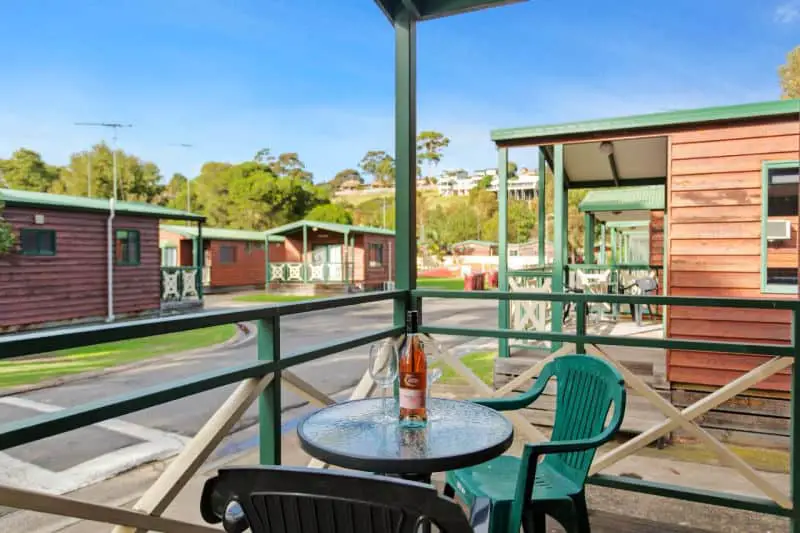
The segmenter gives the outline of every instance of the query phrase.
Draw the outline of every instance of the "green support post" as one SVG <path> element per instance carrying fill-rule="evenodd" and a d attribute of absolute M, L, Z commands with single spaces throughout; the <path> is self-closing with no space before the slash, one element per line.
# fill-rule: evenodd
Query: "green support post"
<path fill-rule="evenodd" d="M 281 382 L 280 373 L 276 374 L 259 398 L 259 447 L 260 465 L 281 465 Z M 257 320 L 257 352 L 259 361 L 276 361 L 280 359 L 280 340 L 279 317 Z"/>
<path fill-rule="evenodd" d="M 302 231 L 303 237 L 302 260 L 302 265 L 301 267 L 302 271 L 302 278 L 304 283 L 307 283 L 308 279 L 307 278 L 307 225 L 303 223 Z"/>
<path fill-rule="evenodd" d="M 584 263 L 589 264 L 596 264 L 594 254 L 594 235 L 595 231 L 594 222 L 594 216 L 590 213 L 584 213 Z"/>
<path fill-rule="evenodd" d="M 394 22 L 395 34 L 395 140 L 396 175 L 395 196 L 396 229 L 395 234 L 395 260 L 396 286 L 398 290 L 409 291 L 416 288 L 416 170 L 417 166 L 416 141 L 416 120 L 417 114 L 416 91 L 416 23 L 408 12 Z M 406 311 L 414 306 L 409 294 L 407 298 L 395 300 L 394 315 L 394 323 L 398 326 L 404 326 Z"/>
<path fill-rule="evenodd" d="M 610 228 L 610 251 L 611 251 L 609 264 L 614 265 L 617 263 L 617 232 L 616 228 Z"/>
<path fill-rule="evenodd" d="M 348 247 L 349 239 L 349 233 L 347 230 L 344 234 L 344 239 L 342 251 L 342 266 L 344 281 L 345 285 L 347 285 L 349 280 L 348 264 L 349 260 L 349 245 Z"/>
<path fill-rule="evenodd" d="M 269 240 L 269 236 L 266 236 L 264 245 L 265 253 L 265 292 L 269 292 L 270 288 L 270 261 L 269 254 L 270 250 L 269 248 L 270 244 Z"/>
<path fill-rule="evenodd" d="M 607 259 L 606 240 L 606 226 L 605 222 L 601 222 L 600 227 L 601 236 L 600 249 L 600 256 L 598 260 L 598 264 L 606 264 Z"/>
<path fill-rule="evenodd" d="M 554 194 L 554 225 L 554 257 L 552 273 L 552 282 L 551 289 L 554 294 L 564 292 L 564 274 L 566 250 L 566 230 L 567 222 L 565 214 L 567 209 L 566 192 L 564 184 L 564 144 L 556 144 L 554 148 L 553 167 L 554 182 L 553 186 Z M 554 301 L 551 305 L 551 328 L 553 332 L 561 333 L 562 329 L 563 301 Z M 562 343 L 554 341 L 551 344 L 551 351 L 555 351 L 561 348 Z"/>
<path fill-rule="evenodd" d="M 538 250 L 537 251 L 539 265 L 545 265 L 546 259 L 546 202 L 545 200 L 547 163 L 543 147 L 539 147 L 539 161 L 537 191 L 538 192 L 537 215 Z"/>
<path fill-rule="evenodd" d="M 508 160 L 508 148 L 501 146 L 498 150 L 498 263 L 498 287 L 500 291 L 509 291 L 508 276 Z M 498 304 L 498 328 L 503 329 L 509 329 L 509 302 L 500 300 Z M 498 357 L 510 357 L 509 346 L 509 340 L 501 337 L 498 341 Z"/>
<path fill-rule="evenodd" d="M 203 280 L 204 256 L 202 230 L 202 222 L 198 222 L 198 234 L 196 239 L 193 239 L 193 244 L 194 262 L 197 269 L 197 273 L 195 278 L 196 282 L 196 289 L 200 300 L 203 300 Z"/>

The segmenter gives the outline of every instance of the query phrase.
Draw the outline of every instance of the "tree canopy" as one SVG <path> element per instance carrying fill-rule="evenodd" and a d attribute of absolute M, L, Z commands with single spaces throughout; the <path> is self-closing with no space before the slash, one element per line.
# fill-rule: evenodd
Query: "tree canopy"
<path fill-rule="evenodd" d="M 378 151 L 371 150 L 366 153 L 359 164 L 359 168 L 365 173 L 371 176 L 374 183 L 387 186 L 393 184 L 395 179 L 395 159 L 384 151 L 376 150 Z"/>
<path fill-rule="evenodd" d="M 305 219 L 321 222 L 326 222 L 350 225 L 353 224 L 353 218 L 350 212 L 344 207 L 338 204 L 321 204 L 313 208 L 305 217 Z"/>
<path fill-rule="evenodd" d="M 800 45 L 791 50 L 787 55 L 787 59 L 785 64 L 779 67 L 779 73 L 782 90 L 782 98 L 789 99 L 796 98 L 800 98 Z"/>
<path fill-rule="evenodd" d="M 4 205 L 1 199 L 0 202 L 0 256 L 9 253 L 13 249 L 15 242 L 15 236 L 11 226 L 3 217 L 2 213 Z"/>

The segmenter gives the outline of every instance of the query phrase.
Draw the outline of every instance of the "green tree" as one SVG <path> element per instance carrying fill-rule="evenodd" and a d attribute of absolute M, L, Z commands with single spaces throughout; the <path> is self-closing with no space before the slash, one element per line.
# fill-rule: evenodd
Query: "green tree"
<path fill-rule="evenodd" d="M 359 168 L 365 173 L 371 176 L 374 183 L 384 186 L 393 184 L 395 179 L 395 159 L 384 151 L 368 151 L 359 164 Z"/>
<path fill-rule="evenodd" d="M 26 148 L 20 148 L 13 153 L 10 159 L 0 161 L 0 173 L 8 187 L 15 189 L 43 192 L 47 192 L 59 178 L 59 169 L 45 163 L 39 153 Z"/>
<path fill-rule="evenodd" d="M 2 217 L 2 213 L 4 205 L 1 199 L 0 202 L 0 256 L 9 253 L 13 250 L 15 243 L 15 237 L 12 226 Z"/>
<path fill-rule="evenodd" d="M 346 208 L 339 204 L 323 204 L 315 207 L 304 217 L 308 220 L 323 222 L 328 222 L 348 225 L 353 224 L 353 218 L 351 213 Z"/>
<path fill-rule="evenodd" d="M 72 154 L 69 165 L 61 170 L 58 180 L 53 185 L 50 191 L 60 194 L 109 198 L 113 195 L 113 152 L 104 142 L 94 146 L 91 150 Z M 153 163 L 143 160 L 122 150 L 117 150 L 117 196 L 119 200 L 125 200 L 155 203 L 159 202 L 163 203 L 164 187 L 161 183 L 160 169 Z"/>
<path fill-rule="evenodd" d="M 785 64 L 779 67 L 779 73 L 782 90 L 782 98 L 787 99 L 800 98 L 800 46 L 797 46 L 787 54 L 787 59 Z"/>
<path fill-rule="evenodd" d="M 427 130 L 419 133 L 416 140 L 416 145 L 417 155 L 419 163 L 425 163 L 428 168 L 428 172 L 438 165 L 442 158 L 442 153 L 445 147 L 449 146 L 450 140 L 441 133 L 436 131 Z M 418 168 L 418 174 L 420 173 Z"/>
<path fill-rule="evenodd" d="M 355 181 L 363 185 L 364 180 L 358 170 L 350 168 L 338 172 L 334 177 L 329 183 L 334 189 L 338 189 L 344 184 L 351 181 Z"/>

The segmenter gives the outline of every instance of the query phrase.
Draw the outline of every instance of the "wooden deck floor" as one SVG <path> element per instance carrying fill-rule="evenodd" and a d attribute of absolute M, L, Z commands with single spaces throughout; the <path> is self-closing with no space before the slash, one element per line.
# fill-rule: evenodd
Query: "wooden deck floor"
<path fill-rule="evenodd" d="M 590 521 L 593 533 L 709 533 L 709 530 L 700 529 L 665 523 L 600 511 L 590 511 Z M 561 527 L 554 523 L 549 523 L 547 533 L 561 533 L 564 531 Z"/>

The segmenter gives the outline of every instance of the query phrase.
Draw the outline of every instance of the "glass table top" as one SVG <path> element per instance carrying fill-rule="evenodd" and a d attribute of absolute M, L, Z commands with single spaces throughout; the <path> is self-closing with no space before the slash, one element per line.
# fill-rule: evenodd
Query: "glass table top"
<path fill-rule="evenodd" d="M 311 455 L 330 464 L 365 471 L 391 473 L 419 473 L 444 471 L 478 464 L 501 454 L 509 447 L 513 439 L 513 426 L 500 412 L 471 402 L 436 398 L 429 399 L 428 409 L 435 411 L 436 419 L 427 423 L 426 427 L 417 429 L 400 428 L 399 421 L 381 422 L 382 404 L 380 398 L 338 403 L 309 415 L 298 427 L 298 435 L 304 449 Z M 397 414 L 396 401 L 387 398 L 391 413 Z"/>

